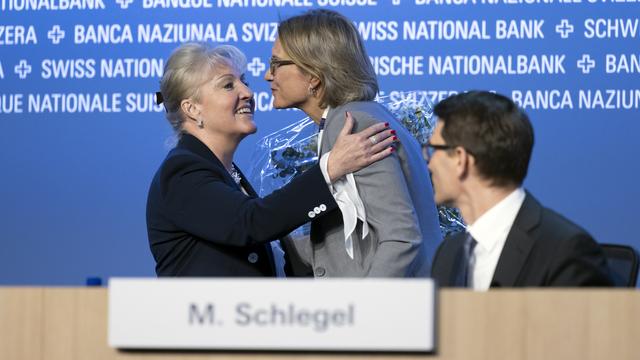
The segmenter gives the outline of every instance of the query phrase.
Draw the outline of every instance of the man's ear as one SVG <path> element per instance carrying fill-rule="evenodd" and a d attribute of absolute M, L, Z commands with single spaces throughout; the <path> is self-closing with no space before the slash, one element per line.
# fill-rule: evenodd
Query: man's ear
<path fill-rule="evenodd" d="M 461 179 L 466 178 L 471 171 L 471 167 L 475 165 L 475 158 L 461 146 L 459 146 L 454 149 L 456 160 L 456 175 Z"/>
<path fill-rule="evenodd" d="M 197 121 L 199 119 L 201 112 L 200 106 L 191 99 L 185 99 L 181 101 L 180 106 L 182 111 L 190 120 Z"/>

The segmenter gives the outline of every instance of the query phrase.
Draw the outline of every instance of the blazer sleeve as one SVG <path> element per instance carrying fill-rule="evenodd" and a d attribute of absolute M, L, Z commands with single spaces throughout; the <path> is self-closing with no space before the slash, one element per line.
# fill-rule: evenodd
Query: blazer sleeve
<path fill-rule="evenodd" d="M 316 216 L 319 209 L 329 212 L 337 207 L 318 165 L 314 166 L 282 188 L 263 198 L 251 198 L 238 189 L 225 182 L 224 170 L 188 155 L 180 155 L 167 159 L 161 174 L 161 189 L 164 206 L 172 221 L 181 229 L 207 241 L 234 246 L 243 246 L 270 241 L 282 236 Z"/>
<path fill-rule="evenodd" d="M 418 253 L 423 239 L 416 213 L 401 166 L 398 153 L 394 154 L 359 171 L 354 174 L 359 194 L 363 202 L 370 230 L 374 231 L 378 240 L 377 249 L 372 257 L 366 276 L 371 277 L 402 277 L 406 275 Z M 353 112 L 354 117 L 357 121 L 357 127 L 355 131 L 359 131 L 380 121 L 363 112 Z M 337 117 L 341 123 L 338 128 L 342 127 L 344 119 Z M 401 143 L 398 148 L 399 152 L 403 151 Z"/>

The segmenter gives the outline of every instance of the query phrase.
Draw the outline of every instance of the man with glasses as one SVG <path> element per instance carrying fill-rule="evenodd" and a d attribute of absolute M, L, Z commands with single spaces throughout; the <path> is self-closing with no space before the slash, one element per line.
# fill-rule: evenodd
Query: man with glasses
<path fill-rule="evenodd" d="M 467 225 L 467 232 L 450 236 L 440 246 L 433 261 L 432 276 L 442 286 L 470 287 L 476 290 L 486 290 L 491 287 L 556 286 L 612 286 L 611 279 L 602 250 L 592 237 L 577 225 L 551 210 L 544 207 L 521 186 L 526 175 L 534 141 L 533 129 L 526 114 L 511 100 L 501 95 L 482 91 L 472 91 L 447 98 L 434 107 L 434 112 L 438 119 L 433 135 L 423 151 L 432 175 L 436 203 L 458 207 Z"/>

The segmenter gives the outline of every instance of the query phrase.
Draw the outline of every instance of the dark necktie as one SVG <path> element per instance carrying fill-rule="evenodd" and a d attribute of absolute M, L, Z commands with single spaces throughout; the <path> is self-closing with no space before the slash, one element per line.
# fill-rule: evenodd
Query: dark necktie
<path fill-rule="evenodd" d="M 473 287 L 473 271 L 475 263 L 474 249 L 477 244 L 477 241 L 467 231 L 465 241 L 463 245 L 463 258 L 459 284 L 464 287 Z"/>

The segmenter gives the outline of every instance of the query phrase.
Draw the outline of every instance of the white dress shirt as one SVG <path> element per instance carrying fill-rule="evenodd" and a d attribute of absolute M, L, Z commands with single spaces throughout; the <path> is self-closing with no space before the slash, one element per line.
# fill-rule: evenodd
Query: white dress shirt
<path fill-rule="evenodd" d="M 488 290 L 490 286 L 498 261 L 504 247 L 508 234 L 525 199 L 525 192 L 522 188 L 518 188 L 479 217 L 474 223 L 467 226 L 467 230 L 478 243 L 473 251 L 474 263 L 472 271 L 471 283 L 474 290 Z"/>
<path fill-rule="evenodd" d="M 359 195 L 353 173 L 350 173 L 332 183 L 328 175 L 327 166 L 330 152 L 328 152 L 321 157 L 320 162 L 321 170 L 326 182 L 330 189 L 334 198 L 340 209 L 343 217 L 345 245 L 345 250 L 350 258 L 354 259 L 353 246 L 353 241 L 357 241 L 355 230 L 359 219 L 362 223 L 362 238 L 368 235 L 368 227 L 364 205 Z M 321 129 L 318 135 L 318 154 L 320 154 L 324 129 Z M 330 109 L 328 106 L 321 117 L 326 120 Z"/>

